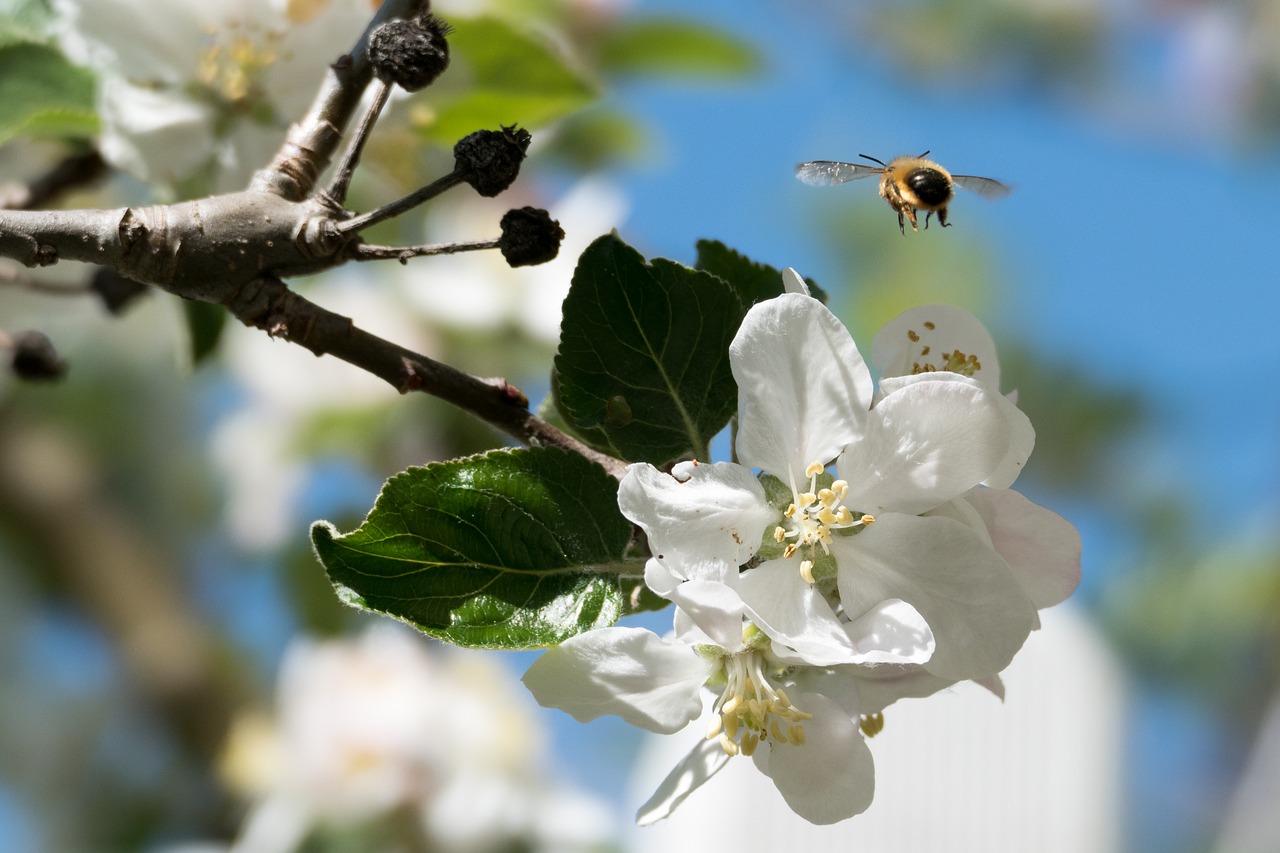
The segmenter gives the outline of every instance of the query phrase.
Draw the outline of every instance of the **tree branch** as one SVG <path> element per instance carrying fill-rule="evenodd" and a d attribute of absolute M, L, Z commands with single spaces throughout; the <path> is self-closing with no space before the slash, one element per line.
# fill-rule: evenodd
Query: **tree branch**
<path fill-rule="evenodd" d="M 527 398 L 519 389 L 502 379 L 484 380 L 380 338 L 355 326 L 351 319 L 330 311 L 293 292 L 277 278 L 264 276 L 245 289 L 240 300 L 227 306 L 243 323 L 304 347 L 318 356 L 327 354 L 342 359 L 380 378 L 402 393 L 421 391 L 436 396 L 473 414 L 521 442 L 533 446 L 557 446 L 586 457 L 620 479 L 625 472 L 624 462 L 596 451 L 529 412 Z"/>
<path fill-rule="evenodd" d="M 255 175 L 249 189 L 272 193 L 292 201 L 300 201 L 310 195 L 319 177 L 329 165 L 372 77 L 368 53 L 369 40 L 374 29 L 389 20 L 415 16 L 424 4 L 424 0 L 384 0 L 350 53 L 338 58 L 329 68 L 307 115 L 291 127 L 282 146 L 269 166 Z"/>

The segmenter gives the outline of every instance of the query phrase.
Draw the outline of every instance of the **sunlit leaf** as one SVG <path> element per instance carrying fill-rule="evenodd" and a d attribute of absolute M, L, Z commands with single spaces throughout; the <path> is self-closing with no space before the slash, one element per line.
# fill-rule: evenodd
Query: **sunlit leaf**
<path fill-rule="evenodd" d="M 583 457 L 554 448 L 497 451 L 406 470 L 388 480 L 366 520 L 354 531 L 341 535 L 326 521 L 312 525 L 312 541 L 331 581 L 348 604 L 401 619 L 436 637 L 462 646 L 513 649 L 550 646 L 591 628 L 612 624 L 624 611 L 620 572 L 639 570 L 621 559 L 632 530 L 617 508 L 617 481 Z"/>
<path fill-rule="evenodd" d="M 709 440 L 726 425 L 736 406 L 736 389 L 728 363 L 728 348 L 745 312 L 743 302 L 728 284 L 716 276 L 661 258 L 649 262 L 615 235 L 605 235 L 590 245 L 580 258 L 564 308 L 560 347 L 555 360 L 555 390 L 558 407 L 575 430 L 597 446 L 628 461 L 646 461 L 659 465 L 690 453 L 706 460 Z"/>

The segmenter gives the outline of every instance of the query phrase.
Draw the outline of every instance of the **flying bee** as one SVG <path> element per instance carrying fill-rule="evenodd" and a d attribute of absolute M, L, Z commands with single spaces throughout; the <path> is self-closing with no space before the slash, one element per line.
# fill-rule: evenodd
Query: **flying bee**
<path fill-rule="evenodd" d="M 905 236 L 905 219 L 910 221 L 913 231 L 917 231 L 917 211 L 926 211 L 925 224 L 927 229 L 930 216 L 936 212 L 941 226 L 948 227 L 947 210 L 954 193 L 955 185 L 991 198 L 1002 197 L 1010 191 L 1008 186 L 994 179 L 969 175 L 954 175 L 937 163 L 926 159 L 927 151 L 917 157 L 903 156 L 895 158 L 887 163 L 864 154 L 858 155 L 879 166 L 833 161 L 815 161 L 798 164 L 795 172 L 797 179 L 806 184 L 817 186 L 833 185 L 876 175 L 880 177 L 879 193 L 898 214 L 900 230 Z"/>

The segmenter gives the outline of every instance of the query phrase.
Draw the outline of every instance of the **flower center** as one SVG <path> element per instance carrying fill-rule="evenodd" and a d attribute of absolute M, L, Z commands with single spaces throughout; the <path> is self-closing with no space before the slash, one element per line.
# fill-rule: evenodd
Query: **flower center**
<path fill-rule="evenodd" d="M 803 722 L 813 717 L 794 706 L 785 692 L 772 684 L 764 671 L 764 656 L 761 651 L 754 650 L 726 656 L 723 662 L 727 683 L 715 706 L 716 713 L 707 732 L 708 739 L 717 739 L 727 755 L 752 755 L 761 742 L 800 744 L 806 743 Z"/>
<path fill-rule="evenodd" d="M 809 584 L 814 583 L 813 569 L 816 550 L 820 546 L 824 554 L 830 554 L 831 534 L 832 530 L 851 529 L 871 524 L 874 520 L 873 516 L 864 514 L 856 516 L 843 501 L 849 490 L 848 482 L 836 479 L 829 488 L 818 488 L 817 478 L 824 470 L 822 463 L 815 461 L 805 470 L 805 476 L 809 478 L 808 491 L 800 493 L 792 480 L 791 485 L 793 500 L 783 514 L 789 526 L 778 526 L 774 532 L 774 540 L 781 543 L 789 539 L 783 554 L 784 558 L 792 558 L 802 549 L 808 548 L 808 556 L 801 561 L 800 572 Z"/>
<path fill-rule="evenodd" d="M 922 334 L 912 329 L 907 332 L 908 340 L 917 345 L 920 360 L 913 362 L 912 375 L 938 371 L 948 371 L 971 377 L 981 370 L 982 366 L 976 354 L 967 354 L 958 349 L 949 352 L 933 353 L 930 344 L 921 344 Z M 925 321 L 923 326 L 927 334 L 936 331 L 936 325 L 931 321 Z"/>
<path fill-rule="evenodd" d="M 199 56 L 199 82 L 213 90 L 231 104 L 240 104 L 257 95 L 258 82 L 263 70 L 280 59 L 277 43 L 281 35 L 271 31 L 261 31 L 233 23 L 224 31 L 209 32 L 212 42 Z"/>

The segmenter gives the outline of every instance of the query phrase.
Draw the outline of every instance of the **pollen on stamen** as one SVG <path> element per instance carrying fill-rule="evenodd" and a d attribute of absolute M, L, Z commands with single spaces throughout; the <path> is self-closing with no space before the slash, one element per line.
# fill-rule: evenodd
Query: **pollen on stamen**
<path fill-rule="evenodd" d="M 784 558 L 789 559 L 794 556 L 798 550 L 798 544 L 794 543 L 788 543 L 783 553 Z"/>
<path fill-rule="evenodd" d="M 738 744 L 729 738 L 726 734 L 722 733 L 718 739 L 720 745 L 726 754 L 730 756 L 736 756 L 739 752 Z"/>
<path fill-rule="evenodd" d="M 714 714 L 709 722 L 706 737 L 708 740 L 717 739 L 723 729 L 723 717 L 719 714 Z"/>
<path fill-rule="evenodd" d="M 916 343 L 920 341 L 920 335 L 913 330 L 908 330 L 907 335 L 908 338 L 911 342 Z"/>
<path fill-rule="evenodd" d="M 812 585 L 816 582 L 813 573 L 814 562 L 810 560 L 803 560 L 800 565 L 800 573 L 802 578 L 807 584 Z"/>
<path fill-rule="evenodd" d="M 925 321 L 923 325 L 927 329 L 931 331 L 936 329 L 936 324 L 932 321 Z"/>
<path fill-rule="evenodd" d="M 867 514 L 863 514 L 860 519 L 860 522 L 864 525 L 870 525 L 874 523 L 875 519 L 873 515 Z"/>
<path fill-rule="evenodd" d="M 859 722 L 859 728 L 866 737 L 871 738 L 877 735 L 883 730 L 885 723 L 885 719 L 882 713 L 877 712 L 875 713 L 861 716 Z"/>
<path fill-rule="evenodd" d="M 775 528 L 774 534 L 774 538 L 776 542 L 781 543 L 786 537 L 786 531 L 783 527 L 779 526 Z"/>
<path fill-rule="evenodd" d="M 805 469 L 805 476 L 811 478 L 822 472 L 825 466 L 820 461 L 814 461 Z"/>

